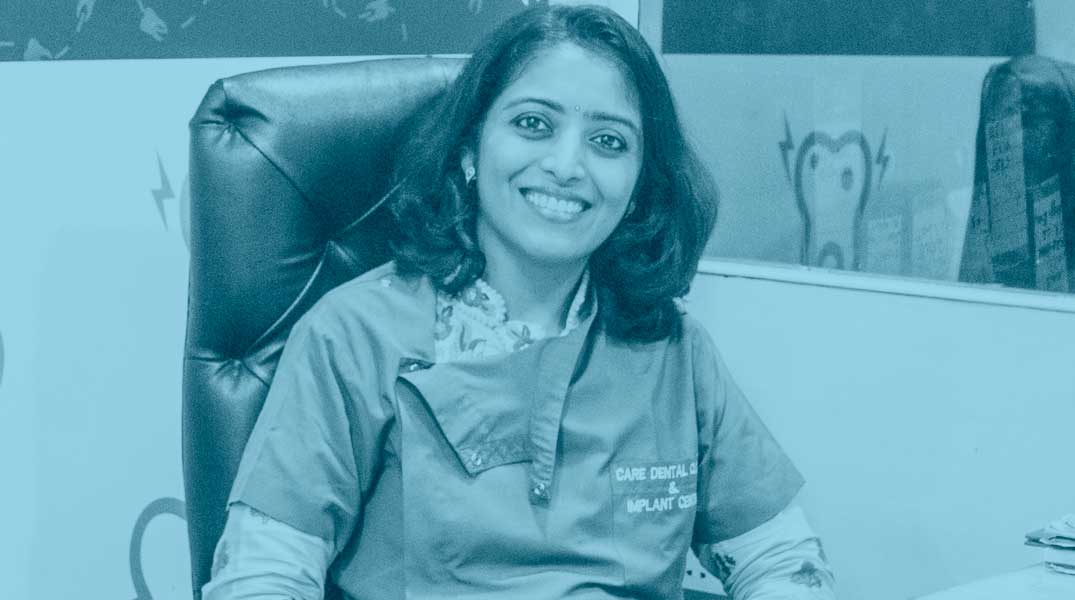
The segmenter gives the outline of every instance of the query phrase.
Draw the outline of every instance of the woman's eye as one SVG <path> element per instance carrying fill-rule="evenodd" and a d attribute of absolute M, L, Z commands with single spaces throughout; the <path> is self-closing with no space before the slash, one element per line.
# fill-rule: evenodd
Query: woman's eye
<path fill-rule="evenodd" d="M 608 150 L 616 152 L 624 152 L 627 148 L 626 143 L 619 137 L 609 134 L 601 134 L 592 139 L 597 143 L 597 144 Z"/>
<path fill-rule="evenodd" d="M 525 115 L 516 119 L 513 123 L 518 127 L 535 132 L 544 131 L 550 129 L 547 123 L 542 119 L 536 116 L 530 115 Z"/>

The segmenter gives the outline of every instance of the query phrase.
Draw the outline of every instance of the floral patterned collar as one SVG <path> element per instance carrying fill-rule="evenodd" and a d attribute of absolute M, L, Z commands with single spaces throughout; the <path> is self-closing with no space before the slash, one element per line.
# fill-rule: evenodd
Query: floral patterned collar
<path fill-rule="evenodd" d="M 436 296 L 435 345 L 436 361 L 441 362 L 470 358 L 479 358 L 521 350 L 536 341 L 551 336 L 539 325 L 509 318 L 503 296 L 482 279 L 478 280 L 457 294 L 451 295 L 438 291 Z M 560 337 L 579 327 L 581 309 L 587 296 L 589 284 L 589 272 L 585 271 L 571 303 L 563 330 L 559 332 Z"/>

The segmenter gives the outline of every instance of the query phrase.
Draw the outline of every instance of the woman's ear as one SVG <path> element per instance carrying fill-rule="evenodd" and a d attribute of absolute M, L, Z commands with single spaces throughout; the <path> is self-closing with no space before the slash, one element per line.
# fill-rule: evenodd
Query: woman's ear
<path fill-rule="evenodd" d="M 471 185 L 476 175 L 475 160 L 473 152 L 468 149 L 464 149 L 461 154 L 460 167 L 467 185 Z"/>
<path fill-rule="evenodd" d="M 460 168 L 464 173 L 475 171 L 475 157 L 473 151 L 468 148 L 462 150 L 460 157 Z"/>

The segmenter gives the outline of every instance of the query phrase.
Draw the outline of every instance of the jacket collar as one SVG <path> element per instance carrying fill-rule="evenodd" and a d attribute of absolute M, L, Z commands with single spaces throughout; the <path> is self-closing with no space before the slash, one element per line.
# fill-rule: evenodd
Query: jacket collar
<path fill-rule="evenodd" d="M 592 300 L 588 300 L 578 327 L 565 336 L 545 338 L 520 351 L 492 357 L 469 359 L 436 364 L 433 343 L 434 311 L 429 309 L 418 329 L 426 333 L 423 343 L 411 345 L 417 352 L 400 360 L 399 378 L 408 385 L 397 386 L 398 391 L 414 393 L 429 408 L 464 469 L 471 477 L 494 466 L 529 460 L 530 500 L 537 505 L 547 505 L 554 473 L 561 420 L 569 389 L 577 370 L 596 315 Z M 434 307 L 434 290 L 427 280 L 423 279 L 421 294 L 424 306 Z"/>

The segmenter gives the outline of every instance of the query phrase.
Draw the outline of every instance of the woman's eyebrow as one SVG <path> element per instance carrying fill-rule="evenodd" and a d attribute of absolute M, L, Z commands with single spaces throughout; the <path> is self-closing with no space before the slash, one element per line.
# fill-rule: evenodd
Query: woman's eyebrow
<path fill-rule="evenodd" d="M 585 111 L 584 116 L 594 120 L 615 122 L 623 125 L 631 130 L 635 136 L 641 137 L 641 131 L 639 125 L 630 119 L 619 115 L 602 111 Z M 545 106 L 554 111 L 563 114 L 567 112 L 566 108 L 561 104 L 552 100 L 545 98 L 527 96 L 514 99 L 508 102 L 504 105 L 504 109 L 509 109 L 518 105 L 528 103 L 534 103 Z"/>
<path fill-rule="evenodd" d="M 619 123 L 630 129 L 635 136 L 641 137 L 641 132 L 640 128 L 636 123 L 629 119 L 618 115 L 599 111 L 588 111 L 583 114 L 594 120 L 605 121 L 609 121 Z"/>

